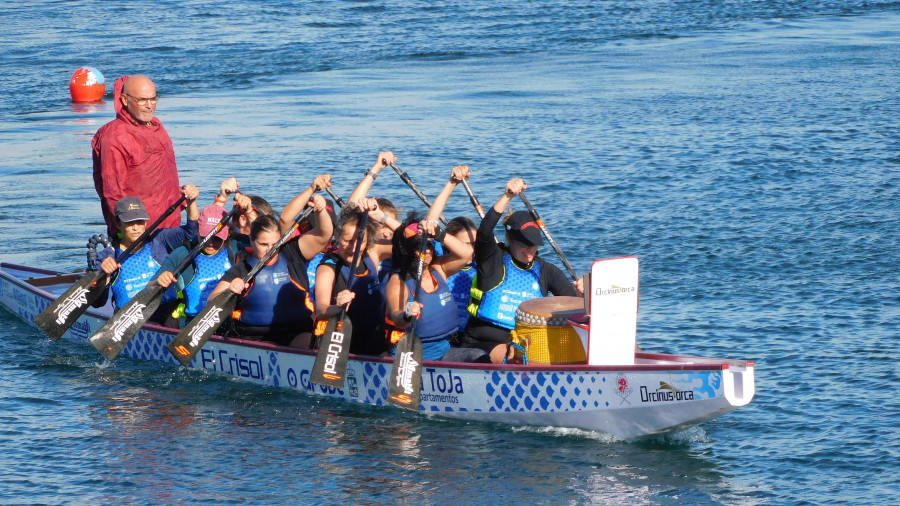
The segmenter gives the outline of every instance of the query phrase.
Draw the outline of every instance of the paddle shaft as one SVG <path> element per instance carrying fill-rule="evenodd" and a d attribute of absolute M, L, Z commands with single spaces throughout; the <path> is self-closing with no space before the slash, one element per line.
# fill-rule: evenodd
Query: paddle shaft
<path fill-rule="evenodd" d="M 175 268 L 172 274 L 177 276 L 181 272 L 192 262 L 194 258 L 208 243 L 228 222 L 240 208 L 236 206 L 223 217 L 213 230 L 208 233 L 188 254 L 184 260 Z"/>
<path fill-rule="evenodd" d="M 362 245 L 368 221 L 368 210 L 363 212 L 359 222 L 356 238 L 356 243 L 354 246 L 354 253 L 352 262 L 350 268 L 350 276 L 347 282 L 347 290 L 352 290 L 356 280 L 356 271 L 358 267 L 358 263 L 362 250 Z M 347 305 L 343 305 L 337 319 L 343 319 L 347 309 Z M 336 277 L 340 273 L 336 271 Z"/>
<path fill-rule="evenodd" d="M 414 301 L 419 302 L 422 286 L 422 279 L 424 271 L 424 258 L 428 240 L 427 234 L 423 232 L 418 251 L 419 261 L 417 267 L 415 292 L 414 293 Z M 410 323 L 408 334 L 415 336 L 415 330 L 418 317 L 415 317 Z M 421 375 L 421 369 L 419 369 L 420 373 Z"/>
<path fill-rule="evenodd" d="M 331 188 L 325 188 L 325 190 L 338 206 L 342 208 L 345 207 L 345 203 L 342 198 L 335 194 Z"/>
<path fill-rule="evenodd" d="M 402 171 L 394 164 L 389 164 L 399 176 L 420 199 L 430 208 L 432 204 L 429 200 L 419 189 L 411 179 L 407 173 Z M 447 220 L 442 216 L 439 218 L 443 225 L 447 226 Z"/>
<path fill-rule="evenodd" d="M 478 200 L 475 196 L 468 183 L 464 178 L 462 181 L 464 188 L 468 195 L 471 202 L 475 208 L 477 213 L 482 220 L 486 216 L 483 208 Z M 496 243 L 500 242 L 499 238 L 495 234 L 494 238 Z"/>
<path fill-rule="evenodd" d="M 573 281 L 577 281 L 578 277 L 572 266 L 567 259 L 543 222 L 537 212 L 523 193 L 519 193 L 519 196 L 534 219 L 544 234 L 551 246 L 555 251 L 565 266 Z"/>

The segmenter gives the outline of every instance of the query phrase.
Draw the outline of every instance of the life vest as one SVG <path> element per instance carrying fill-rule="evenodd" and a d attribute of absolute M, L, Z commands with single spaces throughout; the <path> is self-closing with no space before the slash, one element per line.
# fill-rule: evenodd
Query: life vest
<path fill-rule="evenodd" d="M 461 332 L 467 325 L 470 315 L 468 309 L 471 297 L 477 270 L 474 263 L 465 267 L 458 272 L 447 279 L 447 282 L 458 309 L 459 323 L 459 328 Z"/>
<path fill-rule="evenodd" d="M 111 284 L 110 289 L 113 295 L 113 301 L 116 309 L 121 308 L 146 286 L 161 265 L 153 258 L 150 243 L 145 243 L 139 250 L 131 255 L 123 262 L 115 279 Z"/>
<path fill-rule="evenodd" d="M 311 303 L 315 304 L 315 290 L 316 270 L 321 263 L 325 253 L 320 252 L 307 263 L 307 274 L 310 288 L 309 292 L 309 296 Z"/>
<path fill-rule="evenodd" d="M 245 294 L 238 308 L 233 314 L 233 318 L 249 325 L 268 326 L 300 321 L 312 317 L 312 307 L 308 299 L 308 291 L 298 282 L 291 277 L 288 264 L 284 254 L 279 254 L 275 263 L 264 267 L 258 271 L 249 289 Z M 258 259 L 252 257 L 246 260 L 251 268 L 258 264 Z"/>
<path fill-rule="evenodd" d="M 502 280 L 498 285 L 483 292 L 474 288 L 472 290 L 473 303 L 469 307 L 470 314 L 476 316 L 482 320 L 510 330 L 515 327 L 515 312 L 518 306 L 524 301 L 543 296 L 540 286 L 540 262 L 534 261 L 531 268 L 527 270 L 522 269 L 515 265 L 510 254 L 505 254 L 502 261 L 504 270 Z"/>
<path fill-rule="evenodd" d="M 459 327 L 458 310 L 453 302 L 453 296 L 448 285 L 440 276 L 434 274 L 430 269 L 427 274 L 431 276 L 436 285 L 435 289 L 430 293 L 423 287 L 419 296 L 419 300 L 423 307 L 417 321 L 415 334 L 421 340 L 423 347 L 423 360 L 437 360 L 443 357 L 450 347 L 448 337 L 458 331 Z M 389 336 L 392 345 L 396 344 L 408 328 L 401 330 L 393 326 L 393 321 L 386 319 L 392 327 Z M 407 301 L 414 301 L 415 279 L 406 279 Z"/>
<path fill-rule="evenodd" d="M 363 259 L 364 272 L 356 274 L 356 279 L 352 287 L 352 291 L 355 295 L 346 313 L 353 325 L 353 338 L 350 345 L 350 352 L 356 354 L 378 355 L 387 348 L 384 341 L 383 318 L 385 303 L 384 295 L 381 290 L 377 271 L 374 262 L 366 255 Z M 336 297 L 339 292 L 345 289 L 349 285 L 350 268 L 341 261 L 336 260 L 343 264 L 336 274 L 334 287 L 332 291 L 331 304 L 336 304 Z M 315 335 L 323 336 L 328 320 L 321 320 L 316 323 Z M 334 257 L 326 259 L 326 264 L 334 265 Z"/>
<path fill-rule="evenodd" d="M 232 266 L 227 247 L 222 247 L 214 255 L 209 256 L 201 252 L 194 259 L 195 268 L 193 277 L 183 290 L 185 298 L 185 313 L 192 316 L 196 314 L 206 306 L 208 297 L 216 287 L 221 277 Z"/>

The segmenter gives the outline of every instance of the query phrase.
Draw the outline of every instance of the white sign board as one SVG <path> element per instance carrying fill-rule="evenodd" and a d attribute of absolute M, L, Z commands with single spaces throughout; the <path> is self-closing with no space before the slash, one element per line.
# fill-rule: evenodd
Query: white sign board
<path fill-rule="evenodd" d="M 590 295 L 590 331 L 588 351 L 588 365 L 633 365 L 635 344 L 639 287 L 639 260 L 633 256 L 620 258 L 594 261 L 591 268 Z"/>

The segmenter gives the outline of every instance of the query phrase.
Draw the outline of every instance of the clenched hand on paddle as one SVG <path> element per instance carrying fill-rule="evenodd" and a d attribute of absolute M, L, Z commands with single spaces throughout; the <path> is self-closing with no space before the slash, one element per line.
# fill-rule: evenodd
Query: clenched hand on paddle
<path fill-rule="evenodd" d="M 35 323 L 54 341 L 58 340 L 103 292 L 109 280 L 109 273 L 99 269 L 87 273 L 34 319 Z M 141 247 L 159 225 L 184 203 L 187 198 L 184 195 L 170 206 L 159 218 L 146 228 L 142 234 L 118 256 L 118 263 L 122 263 L 137 249 Z"/>

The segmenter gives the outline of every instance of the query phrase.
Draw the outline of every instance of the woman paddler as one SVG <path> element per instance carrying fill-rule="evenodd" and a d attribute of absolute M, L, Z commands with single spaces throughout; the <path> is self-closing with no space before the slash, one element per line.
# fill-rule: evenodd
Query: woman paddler
<path fill-rule="evenodd" d="M 328 218 L 324 199 L 316 194 L 307 204 L 318 214 L 317 227 L 284 243 L 279 252 L 272 257 L 249 284 L 245 285 L 243 278 L 269 251 L 282 235 L 279 221 L 271 215 L 260 216 L 250 224 L 251 255 L 243 261 L 239 261 L 226 272 L 210 295 L 210 300 L 226 290 L 242 295 L 232 316 L 233 332 L 243 339 L 272 342 L 283 346 L 308 347 L 313 327 L 313 308 L 308 296 L 310 288 L 306 272 L 306 263 L 326 245 L 332 234 L 332 224 Z"/>
<path fill-rule="evenodd" d="M 342 306 L 347 306 L 347 314 L 352 324 L 352 333 L 349 353 L 377 356 L 387 351 L 383 325 L 384 317 L 384 296 L 380 286 L 376 251 L 380 246 L 375 244 L 375 237 L 379 223 L 384 219 L 385 213 L 378 205 L 376 199 L 364 199 L 354 204 L 348 203 L 338 217 L 338 225 L 335 231 L 335 250 L 327 253 L 317 269 L 315 290 L 316 336 L 323 335 L 328 320 L 341 312 Z M 360 259 L 355 269 L 351 269 L 357 242 L 357 236 L 361 223 L 364 210 L 368 210 L 368 218 L 362 238 Z"/>
<path fill-rule="evenodd" d="M 515 311 L 522 301 L 549 295 L 583 296 L 582 280 L 571 283 L 559 268 L 537 256 L 538 246 L 544 244 L 540 229 L 527 211 L 518 211 L 511 214 L 505 221 L 507 247 L 502 247 L 495 242 L 494 229 L 513 197 L 524 191 L 527 186 L 521 178 L 514 178 L 508 181 L 505 192 L 485 215 L 479 227 L 474 247 L 477 277 L 476 285 L 472 291 L 471 317 L 466 331 L 462 338 L 462 346 L 482 349 L 489 352 L 493 363 L 502 363 L 507 354 L 507 343 L 515 326 Z"/>
<path fill-rule="evenodd" d="M 393 236 L 393 253 L 392 264 L 395 269 L 386 287 L 387 309 L 386 315 L 387 335 L 393 356 L 397 343 L 407 330 L 412 319 L 417 318 L 416 335 L 423 344 L 423 359 L 456 362 L 490 362 L 487 352 L 477 348 L 460 348 L 451 346 L 451 339 L 459 330 L 459 315 L 447 280 L 471 261 L 473 247 L 455 236 L 440 230 L 438 221 L 451 194 L 457 185 L 469 176 L 468 166 L 453 167 L 448 183 L 435 199 L 424 221 L 419 222 L 419 215 L 412 213 Z M 424 256 L 419 301 L 415 301 L 419 257 L 418 250 L 423 233 L 430 237 Z M 441 243 L 443 252 L 442 256 L 436 256 L 434 241 Z"/>
<path fill-rule="evenodd" d="M 199 214 L 196 203 L 199 192 L 194 185 L 188 184 L 181 190 L 187 201 L 187 222 L 179 228 L 164 228 L 153 231 L 147 240 L 122 263 L 117 260 L 118 255 L 134 243 L 145 231 L 149 215 L 140 199 L 130 196 L 119 200 L 114 209 L 117 229 L 119 230 L 115 244 L 97 253 L 101 269 L 108 274 L 108 287 L 93 303 L 94 308 L 105 305 L 111 292 L 114 309 L 119 309 L 146 286 L 169 254 L 188 240 L 196 240 Z M 170 289 L 164 296 L 159 308 L 149 320 L 155 323 L 174 327 L 177 323 L 170 315 L 175 305 L 175 291 Z"/>
<path fill-rule="evenodd" d="M 193 248 L 186 245 L 181 246 L 168 255 L 154 278 L 151 282 L 167 288 L 175 283 L 176 289 L 182 294 L 183 299 L 171 316 L 178 319 L 185 316 L 185 324 L 189 322 L 206 306 L 209 295 L 214 289 L 223 275 L 236 261 L 240 252 L 230 233 L 230 227 L 225 226 L 216 234 L 177 277 L 173 273 Z M 199 238 L 203 238 L 213 230 L 227 213 L 217 195 L 217 202 L 202 208 L 198 222 Z M 246 211 L 251 205 L 250 197 L 235 192 L 235 204 Z"/>

